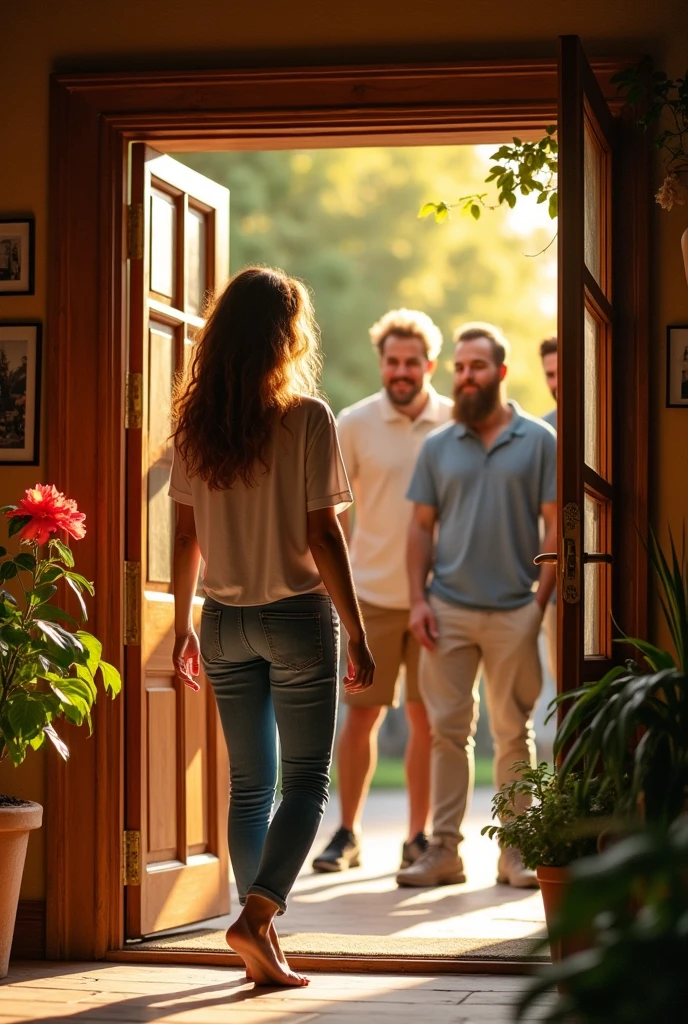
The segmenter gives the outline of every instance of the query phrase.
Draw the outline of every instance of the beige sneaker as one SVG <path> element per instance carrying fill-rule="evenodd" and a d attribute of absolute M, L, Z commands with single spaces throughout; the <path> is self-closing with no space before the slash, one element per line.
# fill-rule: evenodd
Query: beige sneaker
<path fill-rule="evenodd" d="M 426 887 L 462 883 L 466 880 L 462 861 L 456 850 L 456 844 L 451 841 L 431 840 L 430 845 L 410 866 L 402 869 L 395 875 L 398 886 L 419 887 Z"/>
<path fill-rule="evenodd" d="M 497 882 L 519 888 L 540 888 L 535 871 L 525 868 L 520 851 L 514 847 L 507 847 L 501 850 L 498 863 L 498 869 Z"/>

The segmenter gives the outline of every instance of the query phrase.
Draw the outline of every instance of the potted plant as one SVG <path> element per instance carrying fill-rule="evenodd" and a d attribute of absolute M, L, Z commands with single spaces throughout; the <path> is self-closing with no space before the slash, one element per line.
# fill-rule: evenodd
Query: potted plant
<path fill-rule="evenodd" d="M 541 1020 L 552 1021 L 574 1020 L 591 1024 L 619 1021 L 625 1024 L 644 1024 L 648 1021 L 676 1024 L 685 1020 L 688 997 L 688 973 L 685 968 L 688 951 L 688 816 L 682 815 L 668 828 L 647 828 L 593 858 L 583 859 L 573 866 L 555 932 L 561 941 L 585 928 L 593 933 L 589 948 L 565 959 L 532 981 L 519 1000 L 516 1015 L 518 1021 L 530 1013 L 534 1002 L 556 984 L 560 997 Z"/>
<path fill-rule="evenodd" d="M 13 555 L 0 546 L 0 761 L 8 759 L 16 766 L 22 762 L 30 749 L 36 750 L 49 740 L 62 758 L 68 759 L 68 747 L 54 726 L 61 719 L 78 726 L 86 722 L 91 730 L 91 710 L 97 695 L 96 679 L 99 672 L 104 689 L 114 698 L 121 689 L 121 678 L 116 669 L 101 658 L 101 644 L 92 634 L 80 629 L 77 621 L 53 601 L 60 585 L 69 586 L 76 597 L 82 621 L 88 619 L 84 593 L 94 595 L 93 584 L 74 570 L 74 555 L 60 534 L 79 539 L 85 535 L 84 514 L 54 486 L 38 484 L 27 491 L 19 506 L 10 505 L 0 509 L 9 521 L 8 536 L 18 535 L 21 550 Z M 29 831 L 41 825 L 42 806 L 0 794 L 0 979 L 6 975 Z M 4 588 L 7 583 L 15 593 Z"/>
<path fill-rule="evenodd" d="M 660 602 L 671 634 L 676 656 L 642 639 L 623 636 L 620 641 L 632 645 L 642 655 L 643 665 L 629 659 L 624 666 L 615 666 L 601 680 L 557 697 L 553 703 L 568 705 L 568 710 L 556 734 L 554 745 L 555 756 L 561 757 L 560 776 L 564 782 L 571 773 L 580 778 L 583 797 L 602 767 L 607 778 L 613 781 L 619 795 L 618 808 L 625 816 L 666 827 L 687 808 L 688 782 L 688 575 L 684 540 L 680 555 L 670 531 L 670 555 L 666 556 L 654 533 L 650 531 L 647 547 L 649 558 L 660 588 Z"/>
<path fill-rule="evenodd" d="M 579 779 L 572 772 L 563 781 L 556 771 L 544 761 L 533 769 L 527 762 L 518 762 L 512 766 L 519 774 L 517 779 L 500 790 L 492 800 L 493 817 L 501 823 L 484 827 L 480 833 L 499 840 L 500 845 L 516 847 L 521 854 L 525 866 L 536 871 L 542 894 L 552 957 L 555 961 L 586 941 L 580 937 L 568 939 L 563 949 L 554 929 L 558 911 L 569 876 L 570 864 L 596 851 L 599 836 L 608 825 L 614 809 L 614 801 L 612 789 L 601 779 L 591 782 L 583 793 Z M 517 814 L 515 808 L 526 797 L 531 803 Z"/>
<path fill-rule="evenodd" d="M 615 667 L 600 680 L 555 698 L 554 705 L 569 706 L 555 737 L 554 752 L 561 760 L 558 775 L 561 788 L 574 784 L 583 803 L 606 789 L 614 793 L 615 812 L 635 834 L 621 838 L 594 860 L 572 865 L 557 920 L 552 921 L 552 938 L 565 946 L 571 935 L 589 934 L 587 952 L 568 957 L 547 981 L 538 982 L 523 1004 L 526 1008 L 548 984 L 557 984 L 562 997 L 551 1020 L 566 1019 L 569 1011 L 586 1021 L 617 1019 L 632 1021 L 684 1019 L 662 1012 L 671 1006 L 684 1007 L 683 961 L 688 908 L 688 576 L 684 541 L 680 553 L 669 530 L 669 551 L 666 555 L 652 530 L 647 541 L 648 558 L 659 585 L 660 603 L 672 637 L 675 655 L 641 639 L 623 636 L 619 641 L 633 645 L 642 657 L 642 665 L 632 660 Z M 615 1016 L 621 999 L 627 1007 L 623 1016 Z"/>

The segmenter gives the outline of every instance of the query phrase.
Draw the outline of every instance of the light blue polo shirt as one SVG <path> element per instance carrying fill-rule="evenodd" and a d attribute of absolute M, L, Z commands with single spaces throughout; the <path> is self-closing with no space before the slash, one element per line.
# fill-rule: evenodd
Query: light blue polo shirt
<path fill-rule="evenodd" d="M 447 602 L 475 609 L 506 610 L 521 607 L 533 599 L 532 586 L 539 576 L 539 568 L 532 563 L 539 550 L 539 516 L 541 504 L 556 501 L 556 433 L 548 424 L 524 412 L 515 402 L 510 402 L 514 418 L 488 451 L 473 430 L 454 422 L 431 433 L 424 441 L 406 498 L 438 509 L 438 531 L 430 592 Z"/>

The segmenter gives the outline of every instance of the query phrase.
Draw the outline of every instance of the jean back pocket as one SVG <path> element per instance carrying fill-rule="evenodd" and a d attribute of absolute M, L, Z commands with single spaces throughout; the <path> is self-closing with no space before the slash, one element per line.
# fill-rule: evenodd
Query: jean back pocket
<path fill-rule="evenodd" d="M 222 613 L 221 609 L 204 605 L 201 618 L 200 637 L 200 648 L 203 661 L 209 664 L 223 657 L 223 653 L 220 630 Z"/>
<path fill-rule="evenodd" d="M 273 664 L 296 672 L 304 670 L 320 662 L 323 657 L 321 614 L 317 612 L 276 612 L 260 611 L 260 619 Z"/>

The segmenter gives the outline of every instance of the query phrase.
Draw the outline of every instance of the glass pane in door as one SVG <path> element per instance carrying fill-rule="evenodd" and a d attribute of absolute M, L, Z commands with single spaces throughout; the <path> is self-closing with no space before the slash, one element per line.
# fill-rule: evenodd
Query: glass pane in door
<path fill-rule="evenodd" d="M 586 656 L 604 654 L 604 649 L 601 616 L 602 603 L 601 599 L 602 573 L 606 570 L 602 564 L 586 563 L 584 567 L 584 652 Z M 588 552 L 599 552 L 601 543 L 601 504 L 586 493 L 585 497 L 583 538 L 584 550 Z"/>
<path fill-rule="evenodd" d="M 187 311 L 195 315 L 201 315 L 206 287 L 206 215 L 199 211 L 189 206 L 186 221 L 185 243 L 186 247 L 186 295 Z"/>
<path fill-rule="evenodd" d="M 175 331 L 166 325 L 153 324 L 149 332 L 148 415 L 148 453 L 147 496 L 148 544 L 147 579 L 152 582 L 171 583 L 174 504 L 167 494 L 167 487 L 172 459 L 172 450 L 169 438 L 171 430 L 171 397 L 175 366 Z"/>
<path fill-rule="evenodd" d="M 584 138 L 584 252 L 585 264 L 597 282 L 601 284 L 601 233 L 600 229 L 602 212 L 601 206 L 602 157 L 603 156 L 586 120 Z"/>
<path fill-rule="evenodd" d="M 600 325 L 586 308 L 585 315 L 584 356 L 584 413 L 585 419 L 584 442 L 584 454 L 585 462 L 596 471 L 600 472 L 600 384 L 599 374 L 600 358 Z"/>
<path fill-rule="evenodd" d="M 152 190 L 150 218 L 151 223 L 150 238 L 150 290 L 171 300 L 174 298 L 176 231 L 176 204 L 172 197 L 161 191 Z"/>

